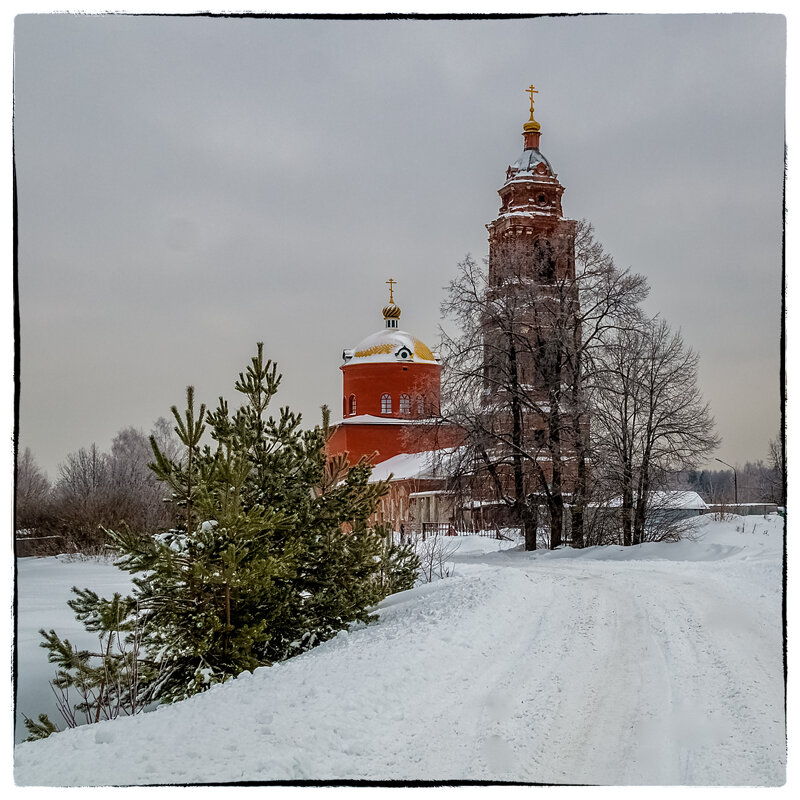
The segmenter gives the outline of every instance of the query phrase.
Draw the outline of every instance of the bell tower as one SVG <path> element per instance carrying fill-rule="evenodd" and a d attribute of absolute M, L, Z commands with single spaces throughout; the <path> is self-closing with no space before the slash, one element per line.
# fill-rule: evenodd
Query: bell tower
<path fill-rule="evenodd" d="M 557 331 L 571 328 L 570 317 L 577 311 L 578 299 L 575 281 L 575 221 L 564 218 L 562 208 L 563 187 L 547 158 L 540 151 L 541 126 L 534 116 L 534 86 L 527 89 L 531 99 L 530 117 L 523 127 L 524 150 L 518 159 L 507 168 L 505 182 L 499 190 L 501 205 L 497 218 L 487 225 L 489 245 L 488 299 L 498 301 L 494 308 L 501 313 L 489 314 L 484 323 L 484 388 L 488 400 L 493 391 L 514 393 L 523 386 L 530 399 L 547 404 L 558 399 L 563 385 L 571 383 L 570 367 L 564 359 L 563 346 Z M 532 421 L 534 428 L 545 424 L 541 416 L 538 422 Z"/>
<path fill-rule="evenodd" d="M 489 236 L 489 284 L 496 286 L 510 279 L 528 279 L 544 285 L 574 278 L 574 255 L 575 221 L 563 219 L 561 199 L 564 191 L 549 161 L 540 151 L 541 125 L 534 117 L 534 95 L 537 91 L 532 85 L 526 90 L 530 95 L 530 117 L 523 127 L 524 148 L 521 156 L 507 169 L 505 182 L 499 191 L 501 202 L 498 217 L 487 225 Z"/>

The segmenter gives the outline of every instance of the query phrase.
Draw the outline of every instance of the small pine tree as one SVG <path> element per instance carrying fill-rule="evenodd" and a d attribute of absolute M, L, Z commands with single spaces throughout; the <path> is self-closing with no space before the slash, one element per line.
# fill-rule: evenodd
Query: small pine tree
<path fill-rule="evenodd" d="M 50 720 L 46 714 L 43 713 L 38 715 L 37 721 L 23 715 L 24 723 L 29 733 L 26 741 L 35 741 L 49 737 L 53 733 L 59 732 L 57 726 Z"/>
<path fill-rule="evenodd" d="M 412 542 L 399 543 L 393 541 L 392 532 L 389 524 L 377 527 L 382 535 L 381 573 L 380 578 L 384 596 L 412 588 L 419 577 L 420 567 L 420 559 Z"/>
<path fill-rule="evenodd" d="M 276 418 L 266 413 L 282 379 L 275 364 L 265 359 L 259 342 L 256 355 L 234 386 L 244 402 L 233 414 L 222 397 L 215 411 L 195 410 L 193 389 L 187 389 L 187 407 L 183 414 L 172 408 L 183 452 L 178 458 L 169 458 L 152 439 L 155 473 L 169 488 L 180 522 L 174 530 L 150 536 L 128 530 L 107 532 L 121 556 L 116 565 L 133 574 L 134 592 L 125 602 L 136 609 L 141 638 L 140 690 L 149 698 L 170 702 L 189 696 L 246 671 L 281 660 L 325 641 L 355 621 L 370 622 L 370 608 L 390 592 L 413 587 L 418 561 L 411 550 L 389 544 L 385 532 L 368 524 L 388 484 L 370 481 L 371 467 L 363 460 L 351 466 L 343 456 L 326 456 L 329 414 L 323 407 L 323 426 L 303 431 L 300 416 L 283 407 Z M 86 590 L 72 603 L 80 618 L 101 630 L 112 621 L 107 602 Z M 85 663 L 71 663 L 53 632 L 43 645 L 51 649 L 51 660 L 62 659 L 64 671 L 86 676 Z M 206 429 L 216 444 L 201 444 Z"/>
<path fill-rule="evenodd" d="M 141 631 L 135 600 L 117 593 L 109 600 L 101 598 L 94 592 L 73 587 L 76 598 L 67 602 L 86 629 L 98 635 L 98 647 L 95 651 L 77 648 L 67 639 L 62 640 L 54 630 L 40 630 L 41 646 L 49 651 L 48 660 L 56 666 L 56 677 L 50 682 L 60 714 L 68 727 L 75 727 L 83 722 L 90 723 L 138 713 L 151 702 L 158 666 L 151 660 L 143 659 L 140 651 Z M 40 714 L 37 722 L 25 716 L 25 724 L 30 734 L 28 740 L 45 738 L 58 730 L 45 714 Z"/>

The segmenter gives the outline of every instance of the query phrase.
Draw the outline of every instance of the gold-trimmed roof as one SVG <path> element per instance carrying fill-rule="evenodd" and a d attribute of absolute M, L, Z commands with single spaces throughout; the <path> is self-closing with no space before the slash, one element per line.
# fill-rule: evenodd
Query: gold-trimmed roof
<path fill-rule="evenodd" d="M 421 359 L 429 361 L 435 361 L 435 356 L 425 343 L 415 337 L 412 337 L 414 344 L 414 355 Z"/>
<path fill-rule="evenodd" d="M 383 353 L 390 353 L 395 349 L 396 345 L 391 343 L 384 343 L 371 346 L 364 349 L 356 350 L 354 353 L 354 357 L 366 357 Z"/>
<path fill-rule="evenodd" d="M 375 363 L 440 364 L 438 356 L 421 340 L 406 331 L 395 328 L 385 328 L 368 336 L 355 347 L 345 359 L 348 364 L 357 363 Z M 403 349 L 412 355 L 402 358 Z"/>

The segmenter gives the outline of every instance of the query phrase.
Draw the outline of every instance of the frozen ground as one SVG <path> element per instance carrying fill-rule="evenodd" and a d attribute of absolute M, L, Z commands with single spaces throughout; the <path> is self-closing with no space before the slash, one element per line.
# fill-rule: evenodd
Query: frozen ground
<path fill-rule="evenodd" d="M 373 780 L 489 780 L 579 784 L 781 785 L 786 777 L 781 602 L 782 519 L 752 517 L 728 522 L 699 521 L 696 542 L 527 553 L 475 537 L 461 539 L 454 576 L 390 597 L 380 605 L 380 622 L 351 631 L 291 661 L 257 671 L 187 701 L 132 718 L 78 728 L 16 748 L 16 781 L 28 785 L 70 785 L 362 779 Z M 20 571 L 20 582 L 31 580 L 53 560 Z"/>

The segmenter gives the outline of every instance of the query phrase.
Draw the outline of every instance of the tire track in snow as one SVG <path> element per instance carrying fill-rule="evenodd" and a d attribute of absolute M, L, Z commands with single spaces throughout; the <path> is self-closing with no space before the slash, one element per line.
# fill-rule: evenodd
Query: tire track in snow
<path fill-rule="evenodd" d="M 595 575 L 559 564 L 540 573 L 540 577 L 552 582 L 558 574 L 565 585 L 565 599 L 560 605 L 561 614 L 551 620 L 543 633 L 547 642 L 560 642 L 557 657 L 536 662 L 532 652 L 531 659 L 540 675 L 528 687 L 527 696 L 552 705 L 546 719 L 522 721 L 516 733 L 527 779 L 552 783 L 606 784 L 626 782 L 625 775 L 641 744 L 636 738 L 636 723 L 643 716 L 659 714 L 658 704 L 665 702 L 663 692 L 654 698 L 642 690 L 654 674 L 663 682 L 664 671 L 647 636 L 639 637 L 635 633 L 646 628 L 641 610 L 635 601 L 635 592 L 613 577 L 607 567 L 593 570 Z M 558 694 L 547 696 L 547 687 L 558 687 Z"/>
<path fill-rule="evenodd" d="M 514 661 L 487 694 L 478 727 L 479 753 L 489 778 L 553 783 L 774 785 L 783 782 L 783 696 L 778 625 L 764 625 L 764 620 L 703 571 L 677 581 L 674 565 L 582 563 L 564 561 L 545 566 L 540 562 L 526 569 L 531 581 L 557 588 L 565 595 L 549 605 L 550 616 L 529 629 L 524 647 L 516 647 Z M 730 653 L 732 636 L 742 642 L 743 653 Z"/>
<path fill-rule="evenodd" d="M 647 561 L 610 550 L 598 554 L 490 553 L 461 560 L 457 577 L 390 598 L 381 605 L 378 624 L 354 629 L 295 659 L 267 668 L 155 713 L 86 727 L 17 748 L 17 777 L 23 782 L 62 785 L 94 783 L 154 783 L 176 781 L 388 779 L 435 781 L 485 779 L 551 783 L 646 784 L 702 783 L 775 785 L 783 780 L 783 692 L 779 595 L 769 588 L 780 580 L 779 569 L 731 558 L 697 564 L 666 559 Z"/>
<path fill-rule="evenodd" d="M 784 720 L 780 620 L 754 612 L 745 586 L 734 594 L 725 583 L 709 580 L 706 573 L 700 580 L 686 581 L 676 596 L 674 580 L 655 570 L 651 577 L 652 585 L 660 585 L 660 597 L 669 591 L 675 596 L 671 614 L 664 603 L 650 601 L 650 612 L 668 634 L 659 638 L 678 699 L 666 724 L 673 739 L 680 742 L 682 753 L 680 783 L 707 785 L 780 785 L 785 778 Z"/>

